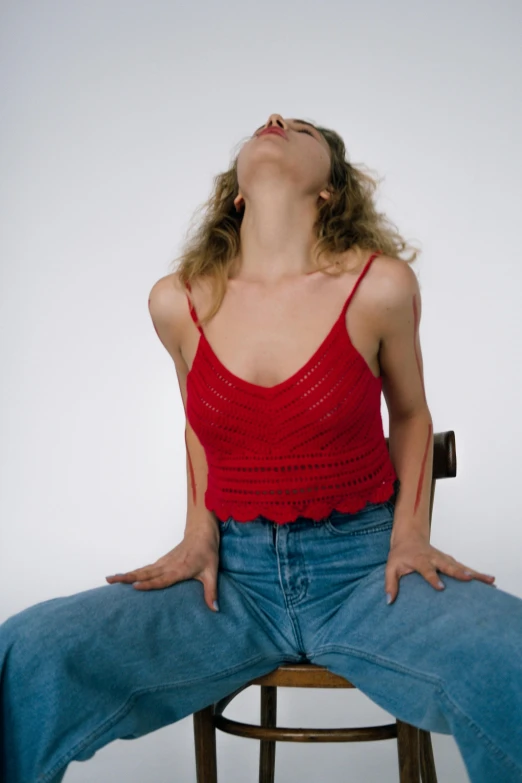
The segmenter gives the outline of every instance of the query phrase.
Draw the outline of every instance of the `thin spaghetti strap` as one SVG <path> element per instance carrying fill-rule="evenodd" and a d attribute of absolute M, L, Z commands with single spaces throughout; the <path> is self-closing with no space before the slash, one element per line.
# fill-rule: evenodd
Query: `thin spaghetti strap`
<path fill-rule="evenodd" d="M 342 313 L 344 313 L 346 310 L 360 283 L 364 277 L 370 266 L 375 257 L 381 255 L 381 251 L 377 251 L 371 255 L 362 271 L 359 276 L 352 290 L 345 303 Z"/>
<path fill-rule="evenodd" d="M 197 324 L 198 318 L 195 309 L 191 302 L 189 297 L 186 295 L 189 307 L 190 314 L 196 326 L 203 336 L 202 328 Z M 192 292 L 192 290 L 189 282 L 187 280 L 186 286 L 189 291 Z"/>

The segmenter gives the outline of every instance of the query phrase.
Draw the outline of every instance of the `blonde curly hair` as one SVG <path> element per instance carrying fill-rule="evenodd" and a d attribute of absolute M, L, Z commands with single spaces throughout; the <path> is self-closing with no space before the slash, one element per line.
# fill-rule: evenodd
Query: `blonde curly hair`
<path fill-rule="evenodd" d="M 393 223 L 382 213 L 377 212 L 373 199 L 379 180 L 371 176 L 371 170 L 363 164 L 354 165 L 347 160 L 345 143 L 339 134 L 331 129 L 314 125 L 328 143 L 331 153 L 331 165 L 328 188 L 332 192 L 329 200 L 321 200 L 314 226 L 317 238 L 313 248 L 315 269 L 336 276 L 346 271 L 346 261 L 341 254 L 350 249 L 377 251 L 410 264 L 414 263 L 420 250 L 404 240 Z M 170 263 L 183 287 L 200 277 L 211 282 L 213 295 L 209 312 L 198 320 L 199 325 L 204 325 L 217 313 L 225 295 L 230 272 L 240 248 L 240 230 L 243 214 L 237 211 L 234 203 L 239 191 L 237 172 L 238 150 L 229 169 L 214 178 L 214 188 L 210 198 L 199 207 L 191 221 L 182 253 Z M 326 253 L 334 259 L 322 267 L 318 258 Z M 190 227 L 203 210 L 203 217 L 190 234 Z M 412 250 L 411 256 L 404 258 L 400 255 L 408 250 Z"/>

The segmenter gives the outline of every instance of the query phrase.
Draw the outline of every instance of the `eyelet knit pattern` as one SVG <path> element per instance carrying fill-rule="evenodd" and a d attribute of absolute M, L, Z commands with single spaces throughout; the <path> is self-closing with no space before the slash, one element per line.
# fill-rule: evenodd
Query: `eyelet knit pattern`
<path fill-rule="evenodd" d="M 317 520 L 325 519 L 334 510 L 353 514 L 369 503 L 380 503 L 392 498 L 397 477 L 386 446 L 381 414 L 382 379 L 374 376 L 365 360 L 352 344 L 346 328 L 346 310 L 358 286 L 378 253 L 374 253 L 367 262 L 334 325 L 318 349 L 303 367 L 286 380 L 272 387 L 262 387 L 235 376 L 217 358 L 199 325 L 201 335 L 192 367 L 187 376 L 187 418 L 205 451 L 208 465 L 208 481 L 204 505 L 221 520 L 252 521 L 260 515 L 278 524 L 290 523 L 300 516 Z M 197 316 L 189 299 L 191 319 L 197 324 Z"/>

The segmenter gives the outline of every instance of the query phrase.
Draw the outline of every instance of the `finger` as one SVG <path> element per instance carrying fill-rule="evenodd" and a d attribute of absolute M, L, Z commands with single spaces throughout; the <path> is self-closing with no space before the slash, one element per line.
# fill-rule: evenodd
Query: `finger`
<path fill-rule="evenodd" d="M 426 580 L 429 584 L 433 586 L 436 590 L 440 591 L 446 588 L 443 582 L 442 582 L 436 569 L 432 567 L 426 566 L 426 567 L 418 569 L 421 574 Z"/>
<path fill-rule="evenodd" d="M 468 581 L 471 579 L 477 579 L 490 584 L 495 580 L 494 576 L 487 575 L 469 568 L 459 563 L 446 565 L 446 563 L 436 566 L 441 570 L 455 578 Z"/>
<path fill-rule="evenodd" d="M 473 579 L 473 573 L 463 565 L 457 562 L 451 563 L 444 562 L 443 564 L 437 564 L 437 569 L 455 578 L 460 579 L 466 581 Z"/>
<path fill-rule="evenodd" d="M 470 574 L 472 578 L 482 581 L 488 584 L 492 584 L 495 580 L 495 576 L 493 576 L 474 571 L 470 569 L 468 569 L 463 573 Z"/>
<path fill-rule="evenodd" d="M 495 577 L 493 577 L 483 574 L 478 574 L 473 576 L 476 580 L 481 581 L 490 586 L 495 586 L 493 587 L 497 586 L 493 584 Z"/>
<path fill-rule="evenodd" d="M 473 578 L 473 574 L 476 573 L 469 569 L 463 564 L 457 561 L 450 556 L 446 555 L 444 557 L 432 562 L 436 569 L 441 572 L 461 580 L 468 581 Z M 436 580 L 439 580 L 438 575 Z"/>
<path fill-rule="evenodd" d="M 217 573 L 213 573 L 211 574 L 207 572 L 198 579 L 203 583 L 204 593 L 204 600 L 208 607 L 213 611 L 219 611 L 219 607 L 217 591 Z"/>
<path fill-rule="evenodd" d="M 399 577 L 395 573 L 388 569 L 385 576 L 385 582 L 386 600 L 387 604 L 392 603 L 395 599 L 398 592 L 399 582 Z"/>
<path fill-rule="evenodd" d="M 146 587 L 150 585 L 154 587 L 166 587 L 178 582 L 184 581 L 193 578 L 186 573 L 182 572 L 179 568 L 175 569 L 171 567 L 167 571 L 164 567 L 159 569 L 159 573 L 155 572 L 147 577 L 140 578 L 131 584 Z"/>
<path fill-rule="evenodd" d="M 137 581 L 132 584 L 133 588 L 137 590 L 145 591 L 153 589 L 159 589 L 168 587 L 175 583 L 167 575 L 163 575 L 157 577 L 148 579 L 144 581 Z"/>
<path fill-rule="evenodd" d="M 127 572 L 125 573 L 117 574 L 105 577 L 107 581 L 111 584 L 119 582 L 130 582 L 134 581 L 135 577 L 135 572 Z"/>
<path fill-rule="evenodd" d="M 111 583 L 120 581 L 123 582 L 133 582 L 138 580 L 151 578 L 156 576 L 162 572 L 162 567 L 160 566 L 149 565 L 138 569 L 121 574 L 116 574 L 111 576 L 107 576 L 106 579 Z"/>

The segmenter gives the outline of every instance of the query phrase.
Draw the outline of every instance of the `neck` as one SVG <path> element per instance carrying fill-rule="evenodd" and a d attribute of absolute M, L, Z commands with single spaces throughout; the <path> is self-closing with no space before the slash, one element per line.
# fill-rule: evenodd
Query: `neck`
<path fill-rule="evenodd" d="M 315 195 L 306 201 L 299 201 L 295 196 L 295 192 L 290 195 L 281 189 L 264 194 L 253 201 L 249 200 L 245 202 L 245 210 L 240 230 L 240 246 L 234 278 L 252 282 L 272 283 L 286 279 L 299 277 L 315 271 L 313 260 L 313 246 L 316 239 L 313 228 L 317 213 L 317 203 Z"/>

